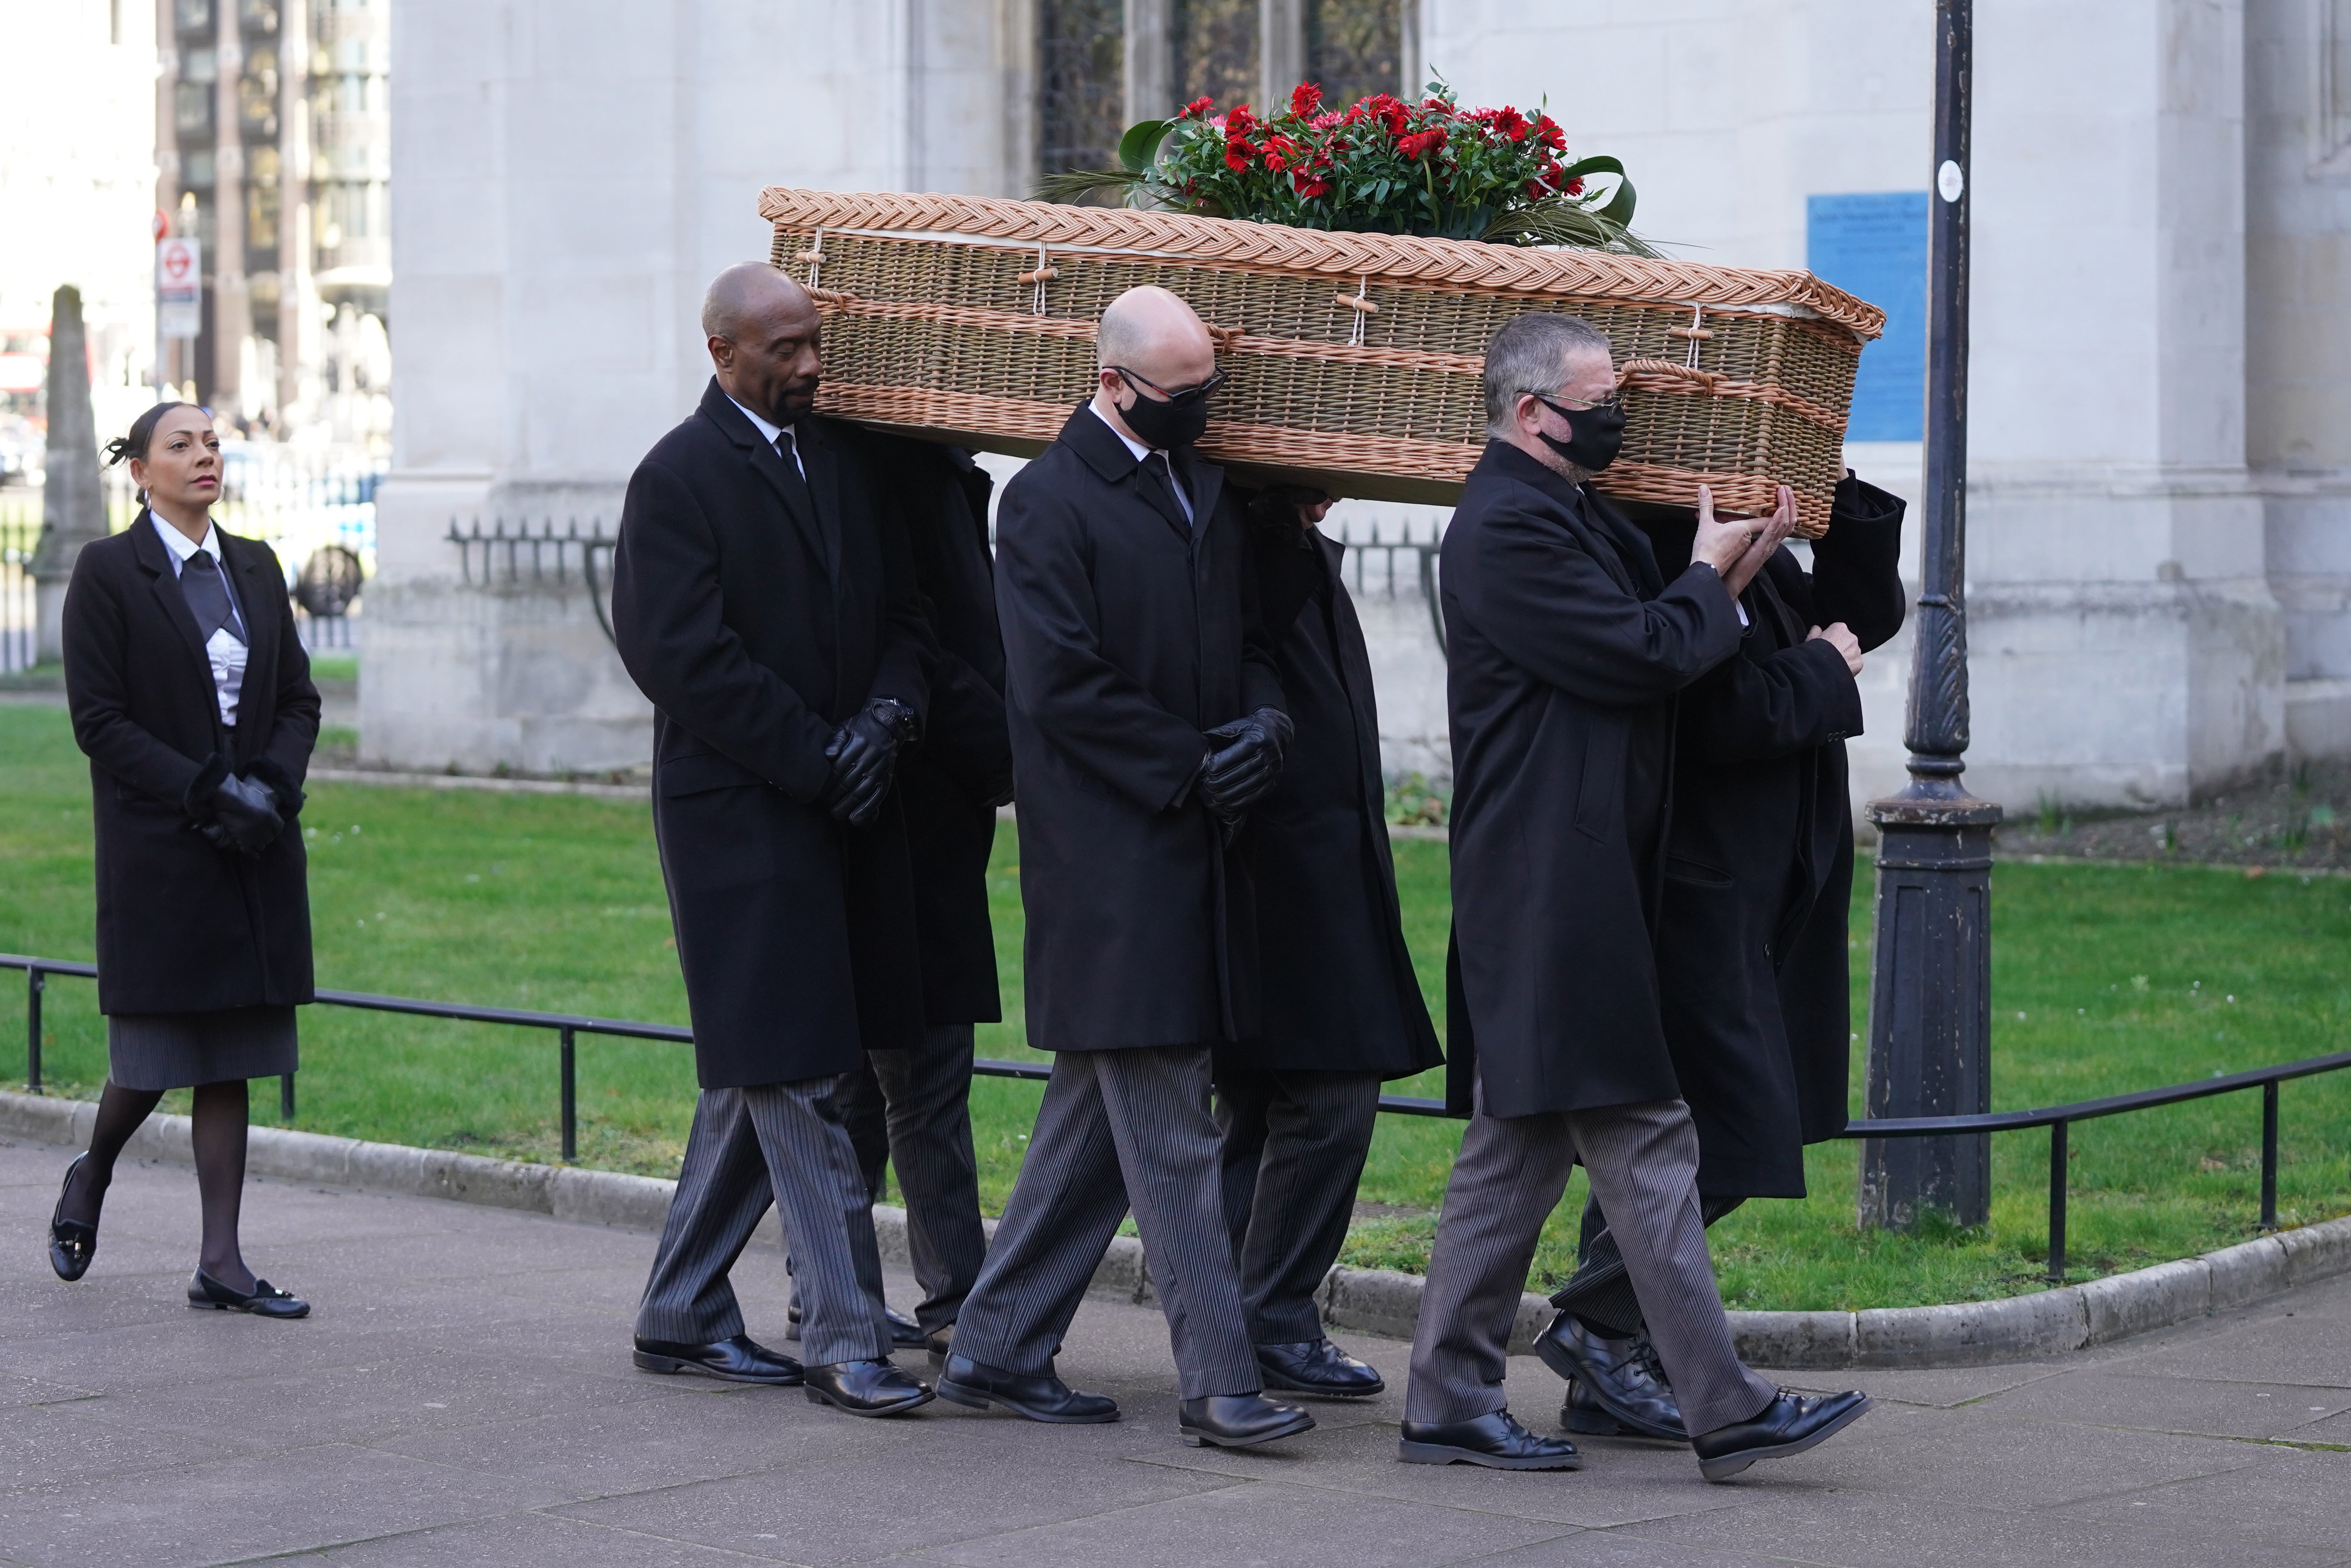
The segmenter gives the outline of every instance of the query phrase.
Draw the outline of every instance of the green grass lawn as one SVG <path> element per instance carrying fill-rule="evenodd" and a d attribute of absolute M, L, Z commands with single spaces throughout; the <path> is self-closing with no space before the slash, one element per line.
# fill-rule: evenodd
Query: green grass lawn
<path fill-rule="evenodd" d="M 1995 877 L 1994 1104 L 2023 1107 L 2120 1092 L 2335 1050 L 2351 1004 L 2351 882 L 2197 868 L 2002 865 Z M 685 1009 L 644 806 L 584 798 L 319 785 L 306 808 L 319 977 L 329 987 L 684 1023 Z M 1859 1307 L 1979 1298 L 2037 1288 L 2046 1252 L 2044 1135 L 1998 1137 L 1992 1222 L 1979 1231 L 1906 1236 L 1860 1231 L 1854 1222 L 1855 1147 L 1838 1143 L 1813 1151 L 1810 1200 L 1750 1204 L 1714 1232 L 1726 1300 L 1743 1307 Z M 549 1034 L 320 1008 L 306 1011 L 298 1126 L 324 1132 L 543 1160 L 557 1156 L 557 1055 Z M 2069 1249 L 2078 1278 L 2204 1251 L 2253 1235 L 2258 1188 L 2259 1096 L 2247 1094 L 2076 1127 Z M 88 773 L 57 709 L 0 705 L 0 950 L 85 960 L 92 954 Z M 580 1163 L 664 1175 L 674 1173 L 695 1094 L 686 1048 L 590 1038 L 580 1043 Z M 1422 1264 L 1458 1128 L 1449 1121 L 1384 1116 L 1361 1197 L 1405 1211 L 1357 1222 L 1349 1261 L 1412 1270 Z M 2294 1224 L 2351 1210 L 2351 1074 L 2285 1086 L 2282 1216 Z M 59 980 L 47 992 L 45 1061 L 51 1092 L 93 1096 L 106 1069 L 102 1026 L 88 983 Z M 1407 841 L 1395 846 L 1408 935 L 1433 1008 L 1439 1000 L 1448 891 L 1444 846 Z M 1009 1189 L 1040 1091 L 1034 1085 L 982 1079 L 972 1096 L 985 1198 L 993 1210 Z M 979 1032 L 982 1054 L 1022 1058 L 1016 843 L 1006 832 L 990 875 L 1008 1018 Z M 1537 1280 L 1570 1267 L 1580 1178 L 1535 1260 Z M 1864 1012 L 1867 887 L 1855 905 L 1856 1019 Z M 22 1074 L 16 1030 L 0 1024 L 0 1060 Z M 256 1119 L 274 1116 L 274 1095 L 255 1095 Z M 1398 1092 L 1439 1094 L 1435 1074 Z"/>

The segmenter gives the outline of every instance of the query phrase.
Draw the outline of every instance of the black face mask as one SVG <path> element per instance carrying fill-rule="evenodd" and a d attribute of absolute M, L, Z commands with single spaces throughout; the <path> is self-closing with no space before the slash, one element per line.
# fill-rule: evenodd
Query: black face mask
<path fill-rule="evenodd" d="M 1540 439 L 1566 461 L 1587 473 L 1598 473 L 1610 466 L 1620 453 L 1626 420 L 1621 404 L 1573 410 L 1539 396 L 1537 400 L 1570 422 L 1573 437 L 1564 442 L 1539 431 Z"/>
<path fill-rule="evenodd" d="M 1164 400 L 1153 400 L 1138 386 L 1132 387 L 1135 393 L 1134 403 L 1120 408 L 1121 416 L 1134 434 L 1153 448 L 1170 450 L 1192 445 L 1204 433 L 1208 416 L 1207 389 L 1197 388 L 1176 393 Z"/>

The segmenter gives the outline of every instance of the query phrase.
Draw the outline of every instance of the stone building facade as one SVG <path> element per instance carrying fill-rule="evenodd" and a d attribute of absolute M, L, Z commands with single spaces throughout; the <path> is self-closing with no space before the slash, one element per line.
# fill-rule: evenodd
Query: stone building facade
<path fill-rule="evenodd" d="M 707 276 L 767 247 L 753 202 L 765 183 L 1021 194 L 1039 172 L 1102 158 L 1118 126 L 1205 91 L 1229 103 L 1311 75 L 1348 94 L 1445 76 L 1468 102 L 1547 100 L 1577 151 L 1621 156 L 1641 186 L 1641 229 L 1699 260 L 1851 273 L 1898 296 L 1919 281 L 1904 226 L 1926 210 L 1933 5 L 1917 0 L 904 0 L 859 6 L 779 0 L 398 0 L 393 34 L 393 266 L 401 337 L 394 475 L 383 493 L 362 693 L 364 749 L 386 763 L 589 769 L 643 761 L 647 716 L 596 628 L 592 571 L 476 580 L 452 519 L 611 521 L 636 455 L 689 408 L 707 371 L 694 317 Z M 2296 752 L 2351 751 L 2351 0 L 1977 0 L 1970 588 L 1976 791 L 2011 804 L 2177 802 Z M 1409 573 L 1374 619 L 1392 765 L 1443 769 L 1440 657 Z M 1856 421 L 1852 465 L 1897 493 L 1917 490 L 1917 309 L 1896 304 L 1894 337 L 1869 350 L 1872 418 Z M 1872 791 L 1898 782 L 1906 648 L 1873 659 L 1858 784 Z M 1359 536 L 1437 526 L 1442 516 L 1357 507 L 1341 524 Z"/>

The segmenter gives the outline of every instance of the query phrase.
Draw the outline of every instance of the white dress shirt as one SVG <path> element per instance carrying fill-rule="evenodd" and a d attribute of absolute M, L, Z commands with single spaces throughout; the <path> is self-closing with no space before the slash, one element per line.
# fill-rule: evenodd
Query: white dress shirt
<path fill-rule="evenodd" d="M 205 645 L 223 726 L 234 729 L 249 653 L 247 643 L 225 627 L 214 631 Z M 226 588 L 233 622 L 238 629 L 249 632 L 216 534 L 208 518 L 205 535 L 201 544 L 190 540 L 180 529 L 151 513 L 150 521 L 164 545 L 176 579 L 183 574 L 185 562 L 200 548 L 209 552 Z"/>
<path fill-rule="evenodd" d="M 790 426 L 778 426 L 729 396 L 729 400 L 750 421 L 772 449 L 783 431 L 789 429 L 794 430 L 794 440 L 791 449 L 792 460 L 805 483 L 807 476 L 805 464 L 800 456 L 796 429 Z"/>
<path fill-rule="evenodd" d="M 1128 436 L 1109 421 L 1094 403 L 1089 402 L 1088 407 L 1132 452 L 1138 462 L 1147 462 L 1148 456 L 1160 449 L 1155 449 Z M 1165 473 L 1184 513 L 1187 524 L 1196 524 L 1192 504 L 1179 476 L 1175 475 L 1170 456 L 1165 460 L 1166 463 Z"/>

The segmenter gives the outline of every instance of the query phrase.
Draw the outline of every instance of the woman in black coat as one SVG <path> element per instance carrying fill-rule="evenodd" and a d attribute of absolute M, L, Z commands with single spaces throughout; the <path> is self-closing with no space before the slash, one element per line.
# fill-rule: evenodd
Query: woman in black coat
<path fill-rule="evenodd" d="M 220 496 L 222 464 L 210 413 L 191 404 L 163 403 L 141 415 L 109 452 L 130 462 L 146 507 L 127 531 L 83 547 L 63 607 L 63 658 L 75 736 L 92 763 L 100 1011 L 109 1017 L 110 1069 L 89 1150 L 69 1164 L 51 1226 L 50 1262 L 61 1279 L 79 1280 L 93 1260 L 100 1211 L 117 1156 L 168 1088 L 193 1088 L 193 1139 L 203 1211 L 203 1250 L 187 1294 L 191 1304 L 284 1318 L 306 1315 L 307 1303 L 254 1276 L 240 1255 L 238 1223 L 246 1142 L 247 1078 L 291 1074 L 298 1064 L 294 1006 L 313 999 L 305 855 L 294 821 L 321 712 L 276 557 L 266 545 L 214 530 L 207 510 Z"/>

